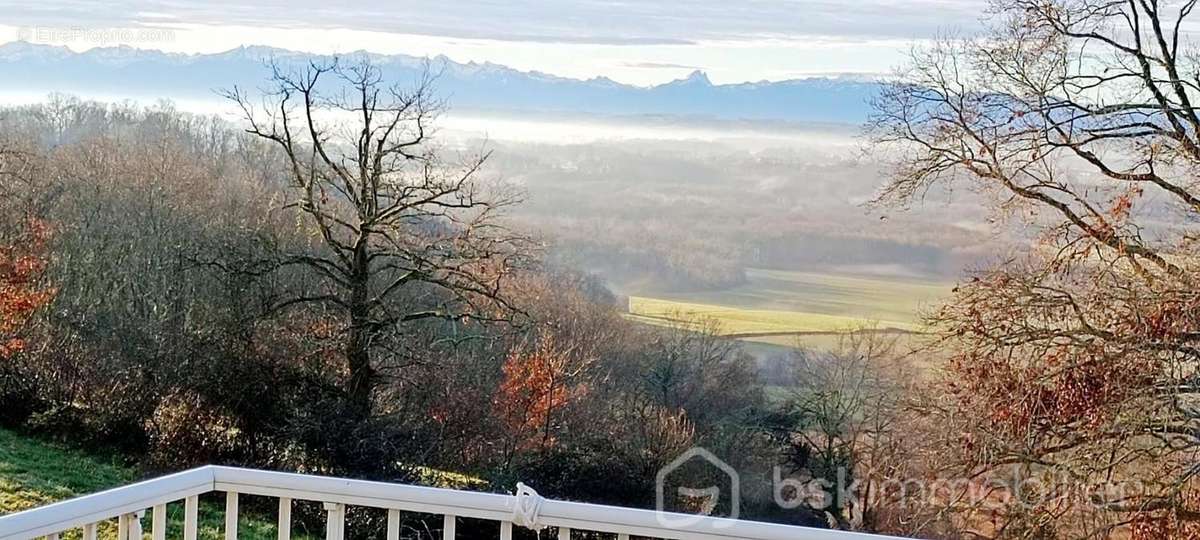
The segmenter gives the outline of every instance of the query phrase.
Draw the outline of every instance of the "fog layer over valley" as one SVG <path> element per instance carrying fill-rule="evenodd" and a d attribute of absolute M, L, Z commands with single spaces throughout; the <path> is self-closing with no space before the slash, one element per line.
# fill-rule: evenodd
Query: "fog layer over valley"
<path fill-rule="evenodd" d="M 994 240 L 984 219 L 960 203 L 967 195 L 932 194 L 923 213 L 877 212 L 868 205 L 881 181 L 878 167 L 862 157 L 858 131 L 851 126 L 681 121 L 642 119 L 548 119 L 538 124 L 522 121 L 523 131 L 487 130 L 491 170 L 524 189 L 527 197 L 514 216 L 547 236 L 561 262 L 594 272 L 621 293 L 640 294 L 722 289 L 745 284 L 747 268 L 862 274 L 941 280 L 987 255 Z M 472 132 L 453 128 L 446 135 L 466 137 Z M 484 141 L 459 138 L 467 146 L 484 145 Z M 467 124 L 450 116 L 450 127 Z"/>

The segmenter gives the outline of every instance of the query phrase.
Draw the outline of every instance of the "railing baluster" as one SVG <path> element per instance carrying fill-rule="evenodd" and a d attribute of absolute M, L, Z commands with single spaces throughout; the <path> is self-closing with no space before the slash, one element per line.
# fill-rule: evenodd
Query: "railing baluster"
<path fill-rule="evenodd" d="M 166 536 L 167 522 L 166 504 L 160 504 L 154 506 L 152 510 L 152 540 L 165 540 Z"/>
<path fill-rule="evenodd" d="M 45 536 L 46 540 L 59 540 L 59 533 L 53 533 Z"/>
<path fill-rule="evenodd" d="M 284 497 L 279 498 L 278 522 L 277 529 L 278 533 L 277 540 L 290 540 L 291 537 L 290 532 L 291 521 L 292 499 Z"/>
<path fill-rule="evenodd" d="M 456 533 L 456 518 L 454 515 L 446 514 L 443 520 L 443 540 L 454 540 Z"/>
<path fill-rule="evenodd" d="M 226 497 L 225 520 L 225 540 L 237 540 L 238 536 L 238 493 L 234 491 L 228 491 Z"/>
<path fill-rule="evenodd" d="M 325 502 L 324 507 L 328 514 L 326 540 L 343 540 L 344 536 L 344 504 Z"/>
<path fill-rule="evenodd" d="M 190 496 L 185 499 L 184 536 L 184 540 L 197 540 L 198 520 L 198 496 Z"/>
<path fill-rule="evenodd" d="M 558 527 L 558 540 L 570 540 L 571 536 L 571 529 L 567 527 Z"/>
<path fill-rule="evenodd" d="M 117 540 L 129 540 L 129 514 L 123 514 L 118 516 L 118 525 Z"/>
<path fill-rule="evenodd" d="M 128 514 L 129 524 L 128 540 L 142 540 L 143 532 L 141 520 L 145 513 L 144 509 L 134 513 Z"/>
<path fill-rule="evenodd" d="M 506 521 L 500 521 L 500 540 L 512 540 L 512 534 L 513 526 L 512 522 Z"/>
<path fill-rule="evenodd" d="M 629 540 L 629 535 L 626 533 L 619 533 L 618 536 L 618 540 Z"/>
<path fill-rule="evenodd" d="M 97 523 L 90 523 L 83 526 L 82 540 L 97 540 Z"/>
<path fill-rule="evenodd" d="M 400 520 L 401 514 L 399 509 L 389 509 L 388 514 L 387 535 L 385 540 L 399 540 L 400 530 Z"/>

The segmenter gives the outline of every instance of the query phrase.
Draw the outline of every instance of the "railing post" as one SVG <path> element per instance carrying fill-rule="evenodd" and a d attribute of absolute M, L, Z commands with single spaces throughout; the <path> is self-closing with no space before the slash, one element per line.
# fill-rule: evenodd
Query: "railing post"
<path fill-rule="evenodd" d="M 197 540 L 198 520 L 198 496 L 190 496 L 185 499 L 184 536 L 184 540 Z"/>
<path fill-rule="evenodd" d="M 443 540 L 454 540 L 456 535 L 456 516 L 449 514 L 445 514 L 443 521 Z"/>
<path fill-rule="evenodd" d="M 238 493 L 234 491 L 228 491 L 226 497 L 225 520 L 225 540 L 237 540 L 238 536 Z"/>
<path fill-rule="evenodd" d="M 152 512 L 152 540 L 166 540 L 167 521 L 166 506 L 165 504 L 154 505 Z"/>
<path fill-rule="evenodd" d="M 344 512 L 345 508 L 344 504 L 325 502 L 324 509 L 328 512 L 327 523 L 327 529 L 326 540 L 344 540 Z"/>
<path fill-rule="evenodd" d="M 399 509 L 389 509 L 388 514 L 387 533 L 386 540 L 399 540 L 400 528 L 400 518 L 401 514 Z"/>
<path fill-rule="evenodd" d="M 282 497 L 279 499 L 278 522 L 277 528 L 278 534 L 278 540 L 290 540 L 291 511 L 292 507 L 292 499 Z"/>

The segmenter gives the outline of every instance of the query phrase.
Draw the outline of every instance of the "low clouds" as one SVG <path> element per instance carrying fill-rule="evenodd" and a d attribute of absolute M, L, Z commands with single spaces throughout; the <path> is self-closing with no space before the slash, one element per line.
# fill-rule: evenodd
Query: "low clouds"
<path fill-rule="evenodd" d="M 411 0 L 387 5 L 358 3 L 351 7 L 318 0 L 266 0 L 250 3 L 189 0 L 49 1 L 6 8 L 6 23 L 20 25 L 96 26 L 121 27 L 169 23 L 260 26 L 279 28 L 339 28 L 469 39 L 486 39 L 519 42 L 617 45 L 679 45 L 705 41 L 749 41 L 769 39 L 795 40 L 810 37 L 850 39 L 909 39 L 925 37 L 946 26 L 969 27 L 976 24 L 985 0 L 558 0 L 554 1 L 508 0 Z"/>
<path fill-rule="evenodd" d="M 643 69 L 675 69 L 698 70 L 704 69 L 700 66 L 666 62 L 625 62 L 621 64 L 625 67 Z"/>

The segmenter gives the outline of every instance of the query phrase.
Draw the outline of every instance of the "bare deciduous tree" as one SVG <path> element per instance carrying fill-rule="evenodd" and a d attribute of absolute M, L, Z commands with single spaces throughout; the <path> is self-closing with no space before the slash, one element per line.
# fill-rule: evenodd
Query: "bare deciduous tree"
<path fill-rule="evenodd" d="M 427 76 L 410 88 L 386 82 L 380 70 L 368 62 L 334 62 L 312 63 L 295 70 L 273 64 L 270 89 L 259 103 L 237 88 L 225 94 L 242 109 L 249 133 L 272 142 L 285 154 L 294 197 L 286 206 L 303 216 L 303 226 L 319 237 L 318 249 L 280 250 L 276 258 L 244 267 L 246 271 L 261 275 L 289 268 L 301 268 L 320 278 L 313 290 L 298 291 L 270 306 L 276 310 L 305 304 L 335 311 L 344 324 L 344 352 L 348 370 L 347 395 L 353 409 L 362 415 L 369 414 L 372 391 L 378 382 L 377 355 L 388 348 L 388 340 L 404 323 L 425 319 L 502 319 L 512 312 L 501 292 L 504 279 L 527 252 L 526 240 L 503 225 L 501 211 L 519 200 L 500 186 L 482 181 L 479 172 L 488 154 L 473 155 L 458 163 L 443 159 L 431 137 L 433 121 L 442 105 L 431 96 L 431 78 Z"/>
<path fill-rule="evenodd" d="M 1200 356 L 1200 295 L 1197 291 L 1196 223 L 1200 213 L 1200 63 L 1183 30 L 1197 1 L 1170 3 L 1154 0 L 994 0 L 989 33 L 976 38 L 948 38 L 915 53 L 902 78 L 880 97 L 871 131 L 879 153 L 893 160 L 893 174 L 879 201 L 905 204 L 949 183 L 965 183 L 990 197 L 997 212 L 1020 217 L 1040 233 L 1034 249 L 981 273 L 957 289 L 954 297 L 933 319 L 953 355 L 944 384 L 952 402 L 944 411 L 947 428 L 958 430 L 969 474 L 1014 465 L 1029 478 L 1057 477 L 1085 490 L 1133 480 L 1146 489 L 1071 499 L 1077 492 L 1045 491 L 1043 499 L 963 520 L 985 536 L 1026 537 L 1103 535 L 1119 529 L 1144 538 L 1196 534 L 1200 511 L 1196 461 L 1200 456 L 1200 397 L 1196 366 Z"/>
<path fill-rule="evenodd" d="M 896 337 L 865 328 L 842 336 L 834 350 L 828 352 L 797 349 L 792 357 L 794 382 L 790 386 L 776 433 L 788 450 L 785 461 L 795 472 L 828 482 L 831 500 L 822 501 L 827 516 L 840 528 L 858 530 L 879 530 L 882 518 L 876 515 L 881 497 L 874 491 L 886 480 L 891 480 L 894 472 L 888 468 L 894 462 L 903 438 L 899 425 L 906 394 L 914 377 L 909 361 L 899 349 Z M 857 489 L 837 490 L 838 482 L 857 482 Z"/>

